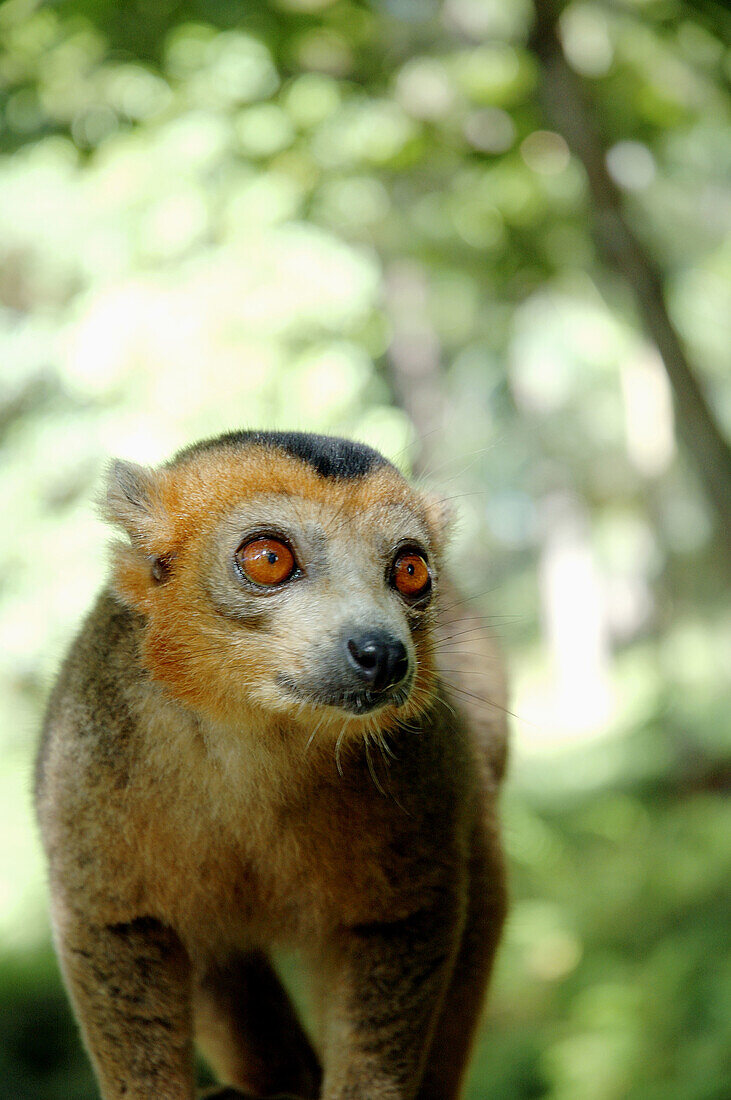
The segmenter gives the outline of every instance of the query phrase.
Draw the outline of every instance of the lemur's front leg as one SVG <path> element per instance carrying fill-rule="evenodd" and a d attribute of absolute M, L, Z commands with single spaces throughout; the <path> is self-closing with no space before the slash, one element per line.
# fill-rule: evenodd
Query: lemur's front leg
<path fill-rule="evenodd" d="M 174 932 L 146 917 L 130 923 L 98 926 L 66 914 L 56 922 L 55 933 L 63 971 L 99 1082 L 103 1100 L 192 1100 L 194 1093 L 189 959 Z"/>
<path fill-rule="evenodd" d="M 412 1100 L 417 1094 L 433 1030 L 450 977 L 461 933 L 463 915 L 457 905 L 449 906 L 449 913 L 425 909 L 404 920 L 353 927 L 342 932 L 330 961 L 331 978 L 326 991 L 326 1043 L 323 1100 Z"/>

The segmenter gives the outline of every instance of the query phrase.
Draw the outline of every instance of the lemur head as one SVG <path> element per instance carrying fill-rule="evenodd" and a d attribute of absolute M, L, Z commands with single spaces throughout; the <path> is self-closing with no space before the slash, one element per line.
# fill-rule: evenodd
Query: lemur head
<path fill-rule="evenodd" d="M 119 597 L 144 617 L 143 658 L 152 676 L 180 701 L 219 720 L 234 721 L 244 708 L 305 717 L 342 728 L 344 717 L 376 718 L 382 728 L 418 713 L 432 696 L 434 675 L 430 638 L 446 522 L 443 508 L 416 489 L 374 449 L 347 440 L 310 434 L 242 431 L 199 443 L 180 452 L 172 461 L 155 470 L 117 461 L 111 466 L 104 509 L 107 518 L 124 529 L 130 541 L 115 547 L 114 584 Z"/>

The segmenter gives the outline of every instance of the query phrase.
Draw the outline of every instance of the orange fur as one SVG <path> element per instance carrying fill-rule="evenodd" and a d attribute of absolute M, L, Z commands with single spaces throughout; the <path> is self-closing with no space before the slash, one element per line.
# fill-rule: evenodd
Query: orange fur
<path fill-rule="evenodd" d="M 179 699 L 225 721 L 232 704 L 239 706 L 247 686 L 247 672 L 255 655 L 260 669 L 262 656 L 246 646 L 237 661 L 232 657 L 229 641 L 201 594 L 199 581 L 206 544 L 221 517 L 241 501 L 261 494 L 263 487 L 318 505 L 343 525 L 359 526 L 359 517 L 373 509 L 404 504 L 421 515 L 430 532 L 435 554 L 441 552 L 440 529 L 434 524 L 435 514 L 392 467 L 381 468 L 357 483 L 329 483 L 293 457 L 278 455 L 273 485 L 271 452 L 253 446 L 234 463 L 221 453 L 206 454 L 160 472 L 155 501 L 156 534 L 145 536 L 143 544 L 116 548 L 114 581 L 117 592 L 129 605 L 147 617 L 144 647 L 147 668 Z M 427 638 L 421 641 L 414 699 L 426 704 L 431 695 L 434 668 Z M 156 584 L 150 573 L 149 557 L 165 557 L 174 561 L 178 577 L 174 593 Z M 415 707 L 382 716 L 388 729 L 399 719 L 414 715 Z"/>
<path fill-rule="evenodd" d="M 192 1100 L 190 1050 L 194 1015 L 198 1036 L 228 1082 L 258 1095 L 276 1090 L 324 1100 L 456 1100 L 506 906 L 495 793 L 504 764 L 503 711 L 471 713 L 468 727 L 440 677 L 435 659 L 445 517 L 443 507 L 415 490 L 387 464 L 346 480 L 325 478 L 299 459 L 257 445 L 195 452 L 153 472 L 137 468 L 112 480 L 106 512 L 130 537 L 114 551 L 113 580 L 79 634 L 51 699 L 38 768 L 36 803 L 49 862 L 55 933 L 64 973 L 106 1100 Z M 385 620 L 404 632 L 415 671 L 408 699 L 363 715 L 291 696 L 276 676 L 305 677 L 318 659 L 327 671 L 341 623 Z M 242 533 L 273 516 L 286 530 L 298 528 L 313 575 L 271 592 L 243 596 L 230 563 Z M 302 949 L 324 986 L 324 1073 L 264 955 L 278 943 Z M 422 609 L 409 608 L 388 585 L 388 563 L 402 537 L 424 545 L 433 574 L 434 598 Z M 483 658 L 497 699 L 503 699 L 500 670 L 486 641 Z"/>

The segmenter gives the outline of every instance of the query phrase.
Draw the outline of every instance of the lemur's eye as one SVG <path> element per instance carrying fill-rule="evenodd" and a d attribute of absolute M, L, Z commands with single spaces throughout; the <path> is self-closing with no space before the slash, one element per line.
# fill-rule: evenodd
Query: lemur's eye
<path fill-rule="evenodd" d="M 431 586 L 431 574 L 427 563 L 424 557 L 414 549 L 405 549 L 397 555 L 391 570 L 391 582 L 400 594 L 409 599 L 416 599 L 426 594 Z"/>
<path fill-rule="evenodd" d="M 295 561 L 293 553 L 286 544 L 272 537 L 257 537 L 241 546 L 237 552 L 236 557 L 246 577 L 257 585 L 274 586 L 281 584 L 289 578 L 295 569 Z"/>

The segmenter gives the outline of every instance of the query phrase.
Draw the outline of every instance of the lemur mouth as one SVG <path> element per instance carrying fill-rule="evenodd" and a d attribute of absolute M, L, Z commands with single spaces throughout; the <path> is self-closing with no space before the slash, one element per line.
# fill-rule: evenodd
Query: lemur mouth
<path fill-rule="evenodd" d="M 332 706 L 356 715 L 363 715 L 388 706 L 400 707 L 405 704 L 410 694 L 413 677 L 409 677 L 408 681 L 393 688 L 380 691 L 363 690 L 359 691 L 324 691 L 314 686 L 300 683 L 280 672 L 276 677 L 277 684 L 289 693 L 302 701 L 317 706 Z"/>

